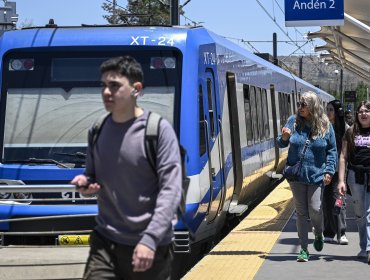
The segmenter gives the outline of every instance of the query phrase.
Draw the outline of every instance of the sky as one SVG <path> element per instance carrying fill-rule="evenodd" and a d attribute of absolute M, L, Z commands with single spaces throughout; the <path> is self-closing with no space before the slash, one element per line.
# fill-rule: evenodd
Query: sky
<path fill-rule="evenodd" d="M 308 42 L 303 36 L 309 31 L 314 32 L 320 30 L 319 26 L 301 28 L 285 27 L 284 0 L 192 0 L 184 6 L 185 16 L 180 16 L 180 24 L 199 24 L 218 34 L 223 36 L 253 52 L 267 52 L 272 54 L 272 44 L 273 32 L 277 33 L 278 46 L 277 47 L 278 55 L 304 55 L 315 54 L 313 49 L 315 45 L 320 45 L 324 43 L 318 40 Z M 107 13 L 100 7 L 105 0 L 12 0 L 17 3 L 18 27 L 28 23 L 38 26 L 42 26 L 48 23 L 49 18 L 53 18 L 59 26 L 87 24 L 107 24 L 106 20 L 101 16 Z M 117 0 L 118 5 L 126 8 L 127 0 Z M 179 0 L 179 5 L 184 4 L 187 0 Z M 3 5 L 1 0 L 0 5 Z"/>

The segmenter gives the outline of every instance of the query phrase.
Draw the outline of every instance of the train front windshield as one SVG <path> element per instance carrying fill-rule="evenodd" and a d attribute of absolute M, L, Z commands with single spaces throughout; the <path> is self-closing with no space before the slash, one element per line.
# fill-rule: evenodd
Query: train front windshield
<path fill-rule="evenodd" d="M 83 165 L 87 144 L 87 132 L 97 118 L 105 112 L 101 97 L 100 64 L 110 57 L 121 55 L 131 55 L 141 63 L 144 71 L 144 85 L 143 96 L 138 98 L 138 105 L 145 109 L 159 113 L 178 129 L 178 106 L 181 83 L 181 62 L 180 53 L 175 50 L 153 50 L 84 52 L 80 51 L 61 51 L 48 49 L 40 52 L 23 50 L 9 53 L 3 61 L 1 104 L 1 120 L 2 162 L 20 162 L 32 159 L 49 159 L 64 163 L 73 163 Z"/>

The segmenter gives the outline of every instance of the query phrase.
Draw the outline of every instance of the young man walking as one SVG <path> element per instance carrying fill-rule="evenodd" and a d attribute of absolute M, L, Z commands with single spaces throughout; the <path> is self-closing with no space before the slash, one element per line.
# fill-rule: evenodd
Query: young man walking
<path fill-rule="evenodd" d="M 110 114 L 101 126 L 98 137 L 94 136 L 93 127 L 89 132 L 89 142 L 87 152 L 86 169 L 84 174 L 76 176 L 72 181 L 83 195 L 99 194 L 97 200 L 99 211 L 96 219 L 97 225 L 90 237 L 90 252 L 83 279 L 170 279 L 172 257 L 170 250 L 178 205 L 180 201 L 182 180 L 181 161 L 178 141 L 171 125 L 164 119 L 160 120 L 157 147 L 156 166 L 154 171 L 148 161 L 144 145 L 145 129 L 149 113 L 136 105 L 136 100 L 143 87 L 143 72 L 141 66 L 134 58 L 126 56 L 109 59 L 101 65 L 102 83 L 102 97 L 105 108 Z"/>

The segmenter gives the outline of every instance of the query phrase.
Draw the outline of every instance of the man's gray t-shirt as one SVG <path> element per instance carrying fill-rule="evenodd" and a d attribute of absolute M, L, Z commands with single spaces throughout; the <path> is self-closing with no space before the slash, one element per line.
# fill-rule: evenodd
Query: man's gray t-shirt
<path fill-rule="evenodd" d="M 149 113 L 144 110 L 144 114 L 137 118 L 132 119 L 124 123 L 115 123 L 110 115 L 102 127 L 93 152 L 91 148 L 92 137 L 89 131 L 89 144 L 87 156 L 86 175 L 93 177 L 102 186 L 98 194 L 98 204 L 99 212 L 96 219 L 97 223 L 96 230 L 110 240 L 121 244 L 134 246 L 141 243 L 155 250 L 158 245 L 168 245 L 173 239 L 173 228 L 176 222 L 176 212 L 180 200 L 182 179 L 181 160 L 178 141 L 172 127 L 166 120 L 162 119 L 160 123 L 156 163 L 157 175 L 152 169 L 147 159 L 144 144 L 145 127 Z"/>

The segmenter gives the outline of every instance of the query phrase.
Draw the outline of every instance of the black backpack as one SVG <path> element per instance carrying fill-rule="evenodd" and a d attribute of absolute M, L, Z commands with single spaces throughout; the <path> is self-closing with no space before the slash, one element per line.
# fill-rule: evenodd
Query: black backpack
<path fill-rule="evenodd" d="M 146 125 L 145 134 L 145 152 L 147 156 L 149 163 L 155 174 L 157 174 L 156 169 L 156 160 L 157 148 L 159 129 L 159 125 L 162 118 L 159 114 L 153 112 L 149 112 L 149 114 Z M 188 225 L 186 221 L 184 216 L 186 211 L 186 197 L 188 189 L 190 182 L 190 178 L 187 176 L 185 163 L 186 157 L 186 151 L 179 143 L 181 157 L 182 169 L 182 190 L 180 203 L 177 210 L 177 215 L 179 220 L 181 219 L 183 223 L 188 229 L 192 237 L 192 231 Z M 97 140 L 103 125 L 110 113 L 108 113 L 101 116 L 94 124 L 92 128 L 92 148 L 93 148 Z"/>

